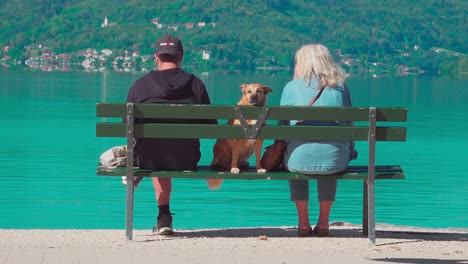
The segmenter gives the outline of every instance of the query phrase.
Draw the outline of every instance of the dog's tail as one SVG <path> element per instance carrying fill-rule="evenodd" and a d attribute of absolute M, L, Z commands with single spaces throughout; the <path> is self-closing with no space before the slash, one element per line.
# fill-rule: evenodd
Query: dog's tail
<path fill-rule="evenodd" d="M 223 181 L 223 179 L 207 179 L 208 188 L 211 190 L 216 190 L 220 188 Z"/>
<path fill-rule="evenodd" d="M 216 156 L 211 165 L 211 169 L 214 171 L 229 171 L 229 168 L 224 164 L 218 160 L 216 160 Z M 207 179 L 208 188 L 211 190 L 216 190 L 220 188 L 223 181 L 223 179 Z"/>

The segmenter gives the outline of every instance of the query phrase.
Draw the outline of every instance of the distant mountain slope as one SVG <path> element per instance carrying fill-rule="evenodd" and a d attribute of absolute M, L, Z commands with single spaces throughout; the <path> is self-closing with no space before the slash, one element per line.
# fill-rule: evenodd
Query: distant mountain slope
<path fill-rule="evenodd" d="M 250 0 L 242 1 L 210 0 L 140 0 L 136 1 L 52 0 L 0 0 L 0 46 L 25 46 L 42 42 L 60 52 L 70 52 L 91 47 L 99 49 L 105 48 L 138 51 L 145 54 L 153 52 L 155 39 L 168 32 L 180 36 L 184 42 L 187 50 L 186 59 L 197 60 L 203 50 L 209 51 L 212 58 L 216 58 L 218 66 L 238 64 L 248 68 L 262 64 L 291 65 L 293 53 L 301 44 L 319 41 L 332 49 L 340 49 L 341 53 L 363 56 L 372 60 L 384 61 L 396 56 L 400 50 L 415 47 L 427 50 L 433 47 L 441 47 L 467 54 L 467 20 L 468 0 L 431 0 L 417 1 L 395 0 L 318 0 L 314 1 L 298 0 Z M 157 25 L 151 23 L 155 17 L 162 28 L 158 29 Z M 108 19 L 107 27 L 102 27 L 106 15 Z M 170 27 L 178 26 L 177 32 Z"/>

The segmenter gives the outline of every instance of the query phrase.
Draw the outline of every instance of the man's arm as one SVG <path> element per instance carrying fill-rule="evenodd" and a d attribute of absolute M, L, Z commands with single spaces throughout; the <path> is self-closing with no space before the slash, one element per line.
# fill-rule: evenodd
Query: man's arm
<path fill-rule="evenodd" d="M 211 104 L 211 101 L 205 86 L 203 82 L 200 79 L 199 82 L 201 94 L 201 104 Z M 218 121 L 215 119 L 205 119 L 200 121 L 202 121 L 202 123 L 209 124 L 218 124 Z"/>
<path fill-rule="evenodd" d="M 131 87 L 127 95 L 126 103 L 133 102 L 135 102 L 135 99 L 136 81 Z M 124 117 L 122 122 L 125 123 L 127 122 L 127 120 L 126 116 Z"/>

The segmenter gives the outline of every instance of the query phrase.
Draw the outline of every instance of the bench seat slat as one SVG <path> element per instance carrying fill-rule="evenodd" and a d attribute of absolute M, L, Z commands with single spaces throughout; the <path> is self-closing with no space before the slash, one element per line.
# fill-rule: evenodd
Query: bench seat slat
<path fill-rule="evenodd" d="M 196 105 L 180 104 L 173 108 L 174 104 L 135 104 L 134 114 L 136 118 L 171 118 L 214 119 L 237 119 L 233 106 L 221 105 Z M 328 120 L 345 121 L 369 121 L 369 107 L 346 107 L 348 108 L 331 107 L 271 106 L 267 106 L 270 110 L 267 120 L 293 120 L 297 119 L 304 120 L 320 120 L 324 121 Z M 382 121 L 403 122 L 407 121 L 407 108 L 378 107 L 377 112 L 377 121 Z M 113 117 L 122 118 L 126 116 L 126 105 L 123 103 L 98 103 L 96 109 L 97 113 L 97 117 Z M 257 119 L 263 107 L 242 106 L 241 109 L 247 119 Z"/>
<path fill-rule="evenodd" d="M 368 141 L 368 127 L 322 126 L 267 126 L 261 128 L 257 138 L 264 139 L 268 139 L 319 140 L 345 140 Z M 219 138 L 246 138 L 241 126 L 233 125 L 214 125 L 192 124 L 140 124 L 135 126 L 135 137 L 140 138 Z M 377 127 L 376 141 L 406 141 L 406 127 L 383 127 Z M 126 124 L 122 123 L 98 123 L 96 129 L 96 136 L 101 137 L 124 137 L 126 130 Z"/>
<path fill-rule="evenodd" d="M 314 179 L 322 177 L 349 180 L 362 180 L 367 178 L 367 166 L 350 166 L 344 173 L 332 175 L 319 175 L 309 176 L 298 173 L 288 172 L 269 172 L 265 174 L 257 174 L 254 167 L 250 167 L 249 171 L 245 171 L 238 174 L 233 174 L 229 172 L 220 172 L 211 170 L 210 166 L 199 166 L 197 171 L 155 171 L 136 168 L 134 170 L 136 176 L 156 177 L 187 178 L 212 178 L 235 179 L 270 179 L 274 180 L 295 179 Z M 404 179 L 405 177 L 403 171 L 399 165 L 385 165 L 383 166 L 376 166 L 376 179 Z M 98 166 L 96 174 L 102 176 L 121 176 L 126 174 L 126 168 L 124 167 L 109 168 Z"/>

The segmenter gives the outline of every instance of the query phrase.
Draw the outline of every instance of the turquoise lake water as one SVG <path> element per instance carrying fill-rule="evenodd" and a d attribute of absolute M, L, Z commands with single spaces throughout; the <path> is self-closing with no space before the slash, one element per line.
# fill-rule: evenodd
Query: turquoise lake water
<path fill-rule="evenodd" d="M 125 190 L 118 177 L 99 177 L 94 174 L 100 154 L 112 146 L 126 144 L 122 139 L 95 138 L 95 103 L 100 102 L 123 102 L 130 86 L 142 73 L 31 72 L 27 71 L 3 70 L 0 74 L 0 103 L 3 115 L 0 136 L 1 189 L 0 196 L 0 228 L 125 228 Z M 378 223 L 424 227 L 449 227 L 468 228 L 468 81 L 409 77 L 410 78 L 364 79 L 352 78 L 348 80 L 354 106 L 401 106 L 409 108 L 408 134 L 407 143 L 377 143 L 377 164 L 401 164 L 406 174 L 406 180 L 376 181 L 376 219 Z M 209 191 L 204 180 L 175 179 L 171 208 L 175 215 L 174 228 L 285 226 L 295 226 L 297 222 L 294 205 L 290 200 L 287 181 L 250 181 L 226 180 L 219 191 Z M 274 91 L 268 99 L 268 104 L 278 105 L 283 85 L 292 78 L 290 74 L 249 74 L 202 73 L 196 74 L 205 81 L 213 104 L 235 104 L 239 99 L 239 84 L 257 82 L 270 86 Z M 340 181 L 331 220 L 360 224 L 362 215 L 362 181 Z M 150 229 L 154 224 L 157 211 L 153 189 L 149 179 L 145 179 L 135 193 L 135 229 Z M 202 163 L 207 164 L 211 161 L 213 140 L 202 140 Z M 311 186 L 311 222 L 315 221 L 317 214 L 316 191 L 314 182 Z M 367 144 L 358 142 L 357 147 L 361 157 L 352 164 L 366 164 Z"/>

